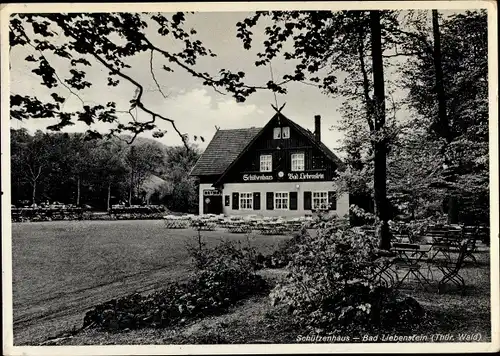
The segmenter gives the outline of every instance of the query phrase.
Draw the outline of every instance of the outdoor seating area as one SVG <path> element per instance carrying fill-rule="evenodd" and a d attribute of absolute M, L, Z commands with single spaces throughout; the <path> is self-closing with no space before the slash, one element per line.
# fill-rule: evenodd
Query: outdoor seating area
<path fill-rule="evenodd" d="M 198 231 L 213 231 L 217 229 L 221 229 L 231 233 L 242 234 L 254 232 L 264 235 L 285 235 L 299 230 L 303 226 L 309 227 L 313 220 L 312 217 L 289 218 L 287 219 L 280 217 L 263 217 L 255 215 L 248 215 L 243 217 L 237 216 L 228 216 L 212 214 L 198 215 L 187 214 L 178 216 L 174 215 L 167 215 L 163 217 L 165 225 L 168 229 L 182 229 L 190 227 Z"/>
<path fill-rule="evenodd" d="M 412 282 L 427 291 L 437 290 L 440 294 L 447 285 L 453 285 L 464 294 L 466 285 L 461 274 L 467 266 L 466 260 L 470 260 L 475 268 L 478 264 L 476 254 L 487 250 L 487 246 L 484 241 L 484 235 L 487 231 L 486 227 L 472 226 L 446 225 L 428 225 L 420 234 L 412 236 L 408 234 L 402 234 L 397 231 L 393 234 L 394 239 L 391 245 L 390 254 L 378 257 L 380 264 L 374 277 L 384 284 L 398 289 L 406 286 Z M 374 231 L 366 227 L 366 229 L 360 229 L 360 233 L 369 233 Z"/>
<path fill-rule="evenodd" d="M 56 204 L 51 205 L 32 207 L 24 207 L 20 208 L 14 207 L 11 208 L 11 217 L 13 222 L 34 221 L 70 220 L 82 219 L 84 210 L 80 207 L 69 205 Z"/>

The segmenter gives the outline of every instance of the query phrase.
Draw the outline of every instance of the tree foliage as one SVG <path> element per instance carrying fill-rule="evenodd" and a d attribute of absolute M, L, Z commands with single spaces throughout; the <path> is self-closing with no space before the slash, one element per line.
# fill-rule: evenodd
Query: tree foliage
<path fill-rule="evenodd" d="M 100 139 L 89 141 L 84 141 L 84 133 L 45 133 L 38 131 L 32 136 L 24 129 L 11 131 L 11 155 L 12 203 L 17 205 L 22 203 L 37 204 L 56 201 L 65 204 L 88 205 L 101 210 L 109 209 L 111 205 L 125 202 L 129 204 L 160 203 L 179 211 L 193 211 L 198 200 L 191 197 L 197 194 L 195 182 L 187 177 L 190 169 L 199 155 L 198 148 L 192 147 L 188 150 L 181 146 L 167 147 L 155 141 L 139 138 L 130 146 L 118 138 L 108 140 Z M 175 194 L 188 198 L 174 200 Z"/>
<path fill-rule="evenodd" d="M 254 45 L 254 33 L 263 24 L 264 41 L 255 61 L 256 66 L 268 65 L 278 56 L 293 64 L 294 69 L 277 80 L 258 86 L 249 85 L 244 72 L 232 73 L 222 68 L 216 76 L 197 70 L 197 62 L 204 57 L 216 56 L 196 38 L 196 30 L 186 28 L 186 14 L 119 13 L 101 14 L 15 14 L 10 21 L 10 49 L 17 47 L 31 48 L 33 52 L 24 59 L 33 65 L 33 71 L 50 91 L 49 99 L 11 93 L 11 117 L 19 120 L 57 116 L 60 122 L 50 128 L 57 131 L 79 120 L 91 126 L 98 121 L 116 124 L 108 135 L 116 135 L 124 131 L 130 132 L 129 141 L 144 130 L 154 130 L 154 137 L 161 137 L 163 133 L 156 128 L 156 120 L 165 120 L 171 123 L 188 148 L 189 136 L 177 130 L 174 120 L 151 110 L 145 103 L 145 91 L 140 79 L 132 76 L 129 59 L 140 54 L 149 55 L 151 76 L 161 91 L 153 70 L 152 61 L 161 61 L 166 72 L 182 70 L 214 89 L 227 91 L 239 102 L 259 89 L 267 89 L 281 93 L 287 93 L 286 83 L 298 82 L 317 87 L 324 95 L 344 98 L 340 128 L 345 134 L 343 145 L 347 155 L 348 168 L 338 179 L 339 189 L 373 195 L 377 166 L 374 161 L 380 152 L 387 157 L 387 176 L 382 179 L 387 188 L 390 201 L 411 216 L 445 210 L 442 199 L 451 194 L 473 203 L 466 213 L 485 211 L 488 199 L 488 96 L 487 65 L 487 18 L 484 10 L 462 12 L 439 19 L 440 55 L 446 114 L 450 135 L 444 140 L 439 124 L 435 63 L 436 57 L 430 11 L 380 11 L 380 47 L 384 72 L 395 74 L 399 81 L 384 80 L 385 99 L 376 103 L 374 79 L 382 70 L 373 66 L 373 28 L 370 24 L 371 11 L 286 11 L 258 12 L 237 23 L 237 37 L 241 39 L 244 48 L 249 49 Z M 88 68 L 96 65 L 106 69 L 110 88 L 127 81 L 135 90 L 128 108 L 117 108 L 114 102 L 106 102 L 92 105 L 83 101 L 80 111 L 66 112 L 64 107 L 68 94 L 80 98 L 79 93 L 93 87 L 86 77 Z M 198 153 L 183 155 L 179 150 L 179 155 L 163 168 L 163 173 L 190 192 L 196 183 L 182 175 Z M 182 51 L 175 52 L 162 47 L 148 29 L 154 29 L 161 38 L 168 38 L 181 45 Z M 73 180 L 77 180 L 84 160 L 64 163 Z M 194 196 L 174 190 L 184 207 L 195 203 Z M 408 95 L 404 102 L 393 97 L 396 90 L 407 89 Z M 396 114 L 406 105 L 410 116 L 399 121 Z M 377 125 L 382 101 L 385 106 L 385 123 Z M 52 64 L 56 58 L 67 63 L 67 72 Z M 137 109 L 149 115 L 150 121 L 138 121 Z M 118 114 L 128 115 L 131 119 L 128 123 L 120 122 Z M 90 129 L 85 137 L 100 137 L 99 133 Z M 12 168 L 17 171 L 28 168 L 15 163 Z"/>
<path fill-rule="evenodd" d="M 86 138 L 99 138 L 103 135 L 92 127 L 99 122 L 114 125 L 107 136 L 128 133 L 132 134 L 131 141 L 141 132 L 153 130 L 155 137 L 161 137 L 166 132 L 158 129 L 157 121 L 162 120 L 170 123 L 174 131 L 180 136 L 187 148 L 188 135 L 180 131 L 176 125 L 175 119 L 153 110 L 147 105 L 145 89 L 141 78 L 133 75 L 130 59 L 141 54 L 149 54 L 149 70 L 158 90 L 166 97 L 157 81 L 153 68 L 153 61 L 161 61 L 164 72 L 184 71 L 201 82 L 217 91 L 224 90 L 240 102 L 259 88 L 275 88 L 273 81 L 262 87 L 243 84 L 244 72 L 233 73 L 223 68 L 216 75 L 199 71 L 196 66 L 200 58 L 217 56 L 196 37 L 196 30 L 185 26 L 186 14 L 179 12 L 168 15 L 157 13 L 26 13 L 11 15 L 9 30 L 11 57 L 18 47 L 31 50 L 24 60 L 32 65 L 32 72 L 40 78 L 40 84 L 46 87 L 50 95 L 43 97 L 10 93 L 11 118 L 21 120 L 41 118 L 57 118 L 59 122 L 50 126 L 50 130 L 58 131 L 79 121 L 89 125 Z M 87 102 L 81 94 L 87 89 L 102 90 L 87 79 L 88 69 L 94 66 L 102 67 L 107 73 L 107 85 L 112 88 L 126 82 L 134 88 L 129 107 L 119 109 L 114 101 L 104 101 L 96 104 Z M 81 103 L 80 109 L 73 111 L 65 110 L 65 104 L 69 96 L 75 96 Z M 176 47 L 164 46 L 171 40 L 183 49 L 179 51 L 168 49 Z M 145 114 L 150 120 L 140 120 L 136 110 Z M 148 29 L 154 29 L 162 41 L 154 38 Z M 120 113 L 129 118 L 128 122 L 119 119 Z"/>
<path fill-rule="evenodd" d="M 409 93 L 408 101 L 415 114 L 413 126 L 427 128 L 425 134 L 420 136 L 421 145 L 426 149 L 414 150 L 413 157 L 421 156 L 421 163 L 418 167 L 436 167 L 435 179 L 425 181 L 425 174 L 419 175 L 420 168 L 409 164 L 405 164 L 414 168 L 414 179 L 428 184 L 420 187 L 426 189 L 437 197 L 453 194 L 461 201 L 461 220 L 488 222 L 489 168 L 489 138 L 487 48 L 487 14 L 483 9 L 456 14 L 440 20 L 440 28 L 443 81 L 449 136 L 448 141 L 440 133 L 438 122 L 438 108 L 436 104 L 436 92 L 435 73 L 432 54 L 421 50 L 430 45 L 431 38 L 423 35 L 431 33 L 423 15 L 413 20 L 415 30 L 419 37 L 427 39 L 407 44 L 423 54 L 409 58 L 403 69 L 404 84 Z M 408 150 L 401 150 L 398 160 L 407 159 L 402 156 L 410 154 Z M 413 134 L 406 137 L 419 137 Z"/>
<path fill-rule="evenodd" d="M 350 133 L 362 127 L 369 141 L 370 158 L 373 162 L 372 169 L 373 193 L 381 246 L 388 247 L 390 241 L 387 222 L 389 218 L 386 189 L 386 158 L 394 135 L 391 124 L 386 122 L 387 111 L 386 96 L 383 59 L 388 53 L 396 51 L 397 45 L 403 42 L 407 35 L 399 30 L 398 13 L 394 11 L 340 11 L 336 12 L 324 11 L 291 11 L 285 12 L 276 11 L 272 12 L 260 12 L 238 24 L 238 34 L 247 50 L 252 44 L 252 29 L 261 17 L 270 17 L 273 23 L 265 28 L 266 39 L 264 43 L 265 51 L 258 53 L 257 66 L 267 64 L 278 55 L 282 55 L 284 59 L 295 63 L 295 72 L 284 74 L 283 79 L 300 82 L 316 86 L 324 93 L 330 96 L 341 95 L 350 99 L 353 104 L 362 109 L 364 122 L 361 124 L 357 117 L 352 116 L 345 121 Z M 355 148 L 361 137 L 352 135 L 350 144 L 350 158 L 356 160 L 356 170 L 362 170 L 360 148 Z M 353 184 L 360 188 L 361 181 L 357 178 L 344 185 Z M 343 80 L 339 81 L 339 73 L 345 73 Z M 285 50 L 289 46 L 293 50 Z"/>

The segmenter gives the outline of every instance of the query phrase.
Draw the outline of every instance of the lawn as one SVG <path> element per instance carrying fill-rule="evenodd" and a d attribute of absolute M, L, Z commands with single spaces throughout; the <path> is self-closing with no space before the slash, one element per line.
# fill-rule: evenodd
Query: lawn
<path fill-rule="evenodd" d="M 14 345 L 36 344 L 63 331 L 81 326 L 85 312 L 93 305 L 137 291 L 143 292 L 159 288 L 167 281 L 185 279 L 191 271 L 186 246 L 196 241 L 196 232 L 190 229 L 182 230 L 167 230 L 160 219 L 143 221 L 67 221 L 28 223 L 14 223 L 12 228 L 14 336 Z M 262 252 L 271 252 L 285 236 L 253 236 L 250 242 Z M 222 239 L 239 240 L 246 243 L 246 236 L 216 231 L 201 233 L 207 243 L 212 246 Z"/>
<path fill-rule="evenodd" d="M 93 305 L 137 291 L 145 292 L 162 286 L 167 281 L 185 279 L 191 271 L 186 248 L 187 243 L 196 241 L 196 232 L 192 230 L 166 230 L 162 221 L 98 221 L 25 223 L 13 225 L 14 331 L 14 345 L 36 344 L 70 329 L 81 326 L 85 312 Z M 221 315 L 191 321 L 187 324 L 159 330 L 147 329 L 113 333 L 90 329 L 49 343 L 59 345 L 225 343 L 251 343 L 256 342 L 293 343 L 301 331 L 294 329 L 288 316 L 272 307 L 267 296 L 256 296 L 240 302 Z M 489 249 L 483 248 L 476 256 L 479 264 L 468 263 L 460 273 L 464 277 L 467 287 L 464 297 L 451 288 L 442 294 L 432 291 L 424 291 L 416 285 L 406 284 L 402 292 L 415 298 L 427 311 L 428 317 L 421 327 L 404 331 L 400 334 L 426 334 L 441 333 L 481 335 L 481 342 L 491 341 Z M 251 243 L 264 253 L 270 253 L 286 236 L 252 236 Z M 202 232 L 207 244 L 214 245 L 222 238 L 246 242 L 246 236 L 217 232 Z M 258 272 L 271 282 L 281 279 L 286 270 L 265 270 Z"/>
<path fill-rule="evenodd" d="M 283 311 L 272 306 L 267 296 L 256 296 L 240 302 L 223 314 L 192 321 L 185 325 L 161 329 L 148 328 L 123 332 L 109 332 L 92 329 L 86 330 L 76 335 L 54 340 L 47 345 L 140 345 L 150 344 L 154 345 L 183 344 L 236 344 L 259 343 L 295 343 L 299 335 L 308 335 L 312 333 L 293 327 L 293 318 Z M 429 342 L 468 342 L 459 339 L 462 334 L 474 337 L 481 342 L 491 342 L 489 275 L 488 263 L 489 257 L 487 253 L 478 253 L 478 266 L 468 264 L 461 273 L 468 284 L 464 296 L 451 287 L 440 295 L 434 290 L 425 291 L 411 283 L 405 284 L 401 292 L 413 297 L 425 308 L 427 315 L 419 326 L 397 331 L 397 335 L 426 335 Z M 282 270 L 264 270 L 259 273 L 272 283 L 281 279 L 286 271 Z M 453 335 L 454 340 L 438 339 L 431 339 L 432 335 Z"/>

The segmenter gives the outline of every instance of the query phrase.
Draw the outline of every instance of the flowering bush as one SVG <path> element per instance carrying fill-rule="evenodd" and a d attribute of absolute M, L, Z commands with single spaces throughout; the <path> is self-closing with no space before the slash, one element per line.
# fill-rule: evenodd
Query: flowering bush
<path fill-rule="evenodd" d="M 401 323 L 410 324 L 418 321 L 424 312 L 415 300 L 401 298 L 396 291 L 376 284 L 372 279 L 376 266 L 377 242 L 374 238 L 356 233 L 347 227 L 339 227 L 339 221 L 332 221 L 319 228 L 315 236 L 304 234 L 302 242 L 298 244 L 289 266 L 290 271 L 285 282 L 277 286 L 271 293 L 272 304 L 282 304 L 288 307 L 288 311 L 294 315 L 294 319 L 303 327 L 328 331 L 335 329 L 347 330 L 356 329 L 384 328 Z"/>
<path fill-rule="evenodd" d="M 369 212 L 368 212 L 356 205 L 352 204 L 351 206 L 350 204 L 349 210 L 352 215 L 358 219 L 360 225 L 367 224 L 372 224 L 376 221 L 375 215 Z"/>

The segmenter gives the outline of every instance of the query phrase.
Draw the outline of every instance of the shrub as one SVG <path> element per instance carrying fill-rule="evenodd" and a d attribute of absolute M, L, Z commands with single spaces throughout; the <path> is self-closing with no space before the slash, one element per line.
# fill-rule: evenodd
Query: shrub
<path fill-rule="evenodd" d="M 257 269 L 266 268 L 283 268 L 287 266 L 291 261 L 292 256 L 296 251 L 298 246 L 306 232 L 305 227 L 299 232 L 293 234 L 291 239 L 284 240 L 279 243 L 277 249 L 272 252 L 271 254 L 267 255 L 258 254 L 255 259 L 255 264 Z"/>
<path fill-rule="evenodd" d="M 271 293 L 273 305 L 280 304 L 286 305 L 299 325 L 309 329 L 326 331 L 339 330 L 345 331 L 383 329 L 402 323 L 409 324 L 417 322 L 422 315 L 423 311 L 415 300 L 400 297 L 396 291 L 376 284 L 372 277 L 377 266 L 376 253 L 377 242 L 374 238 L 356 233 L 347 227 L 342 228 L 342 223 L 335 221 L 323 223 L 315 236 L 304 234 L 289 265 L 289 273 L 285 282 L 278 285 Z"/>
<path fill-rule="evenodd" d="M 126 297 L 109 301 L 96 306 L 86 313 L 83 327 L 99 327 L 109 330 L 135 329 L 145 327 L 163 327 L 185 322 L 186 320 L 220 312 L 229 306 L 246 297 L 263 291 L 267 288 L 264 280 L 254 272 L 248 250 L 239 248 L 235 244 L 225 242 L 211 249 L 206 249 L 202 244 L 200 250 L 192 249 L 191 253 L 194 259 L 196 271 L 195 276 L 186 282 L 182 283 L 175 282 L 167 285 L 163 289 L 147 295 L 143 295 L 136 293 Z"/>
<path fill-rule="evenodd" d="M 197 245 L 191 245 L 187 247 L 193 262 L 194 267 L 198 270 L 222 270 L 226 269 L 236 271 L 243 273 L 252 273 L 256 268 L 255 260 L 257 255 L 256 249 L 251 247 L 249 243 L 244 247 L 240 241 L 235 242 L 224 240 L 219 244 L 212 248 L 207 248 L 205 243 L 201 239 L 199 234 Z"/>

